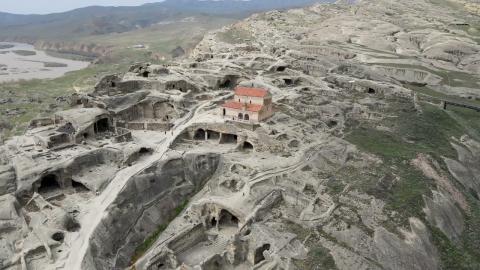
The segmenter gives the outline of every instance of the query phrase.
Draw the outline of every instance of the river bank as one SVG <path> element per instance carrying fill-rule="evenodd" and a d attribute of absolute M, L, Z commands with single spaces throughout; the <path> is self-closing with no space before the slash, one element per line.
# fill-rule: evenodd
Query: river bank
<path fill-rule="evenodd" d="M 67 59 L 58 57 L 48 54 L 44 51 L 36 49 L 33 45 L 23 43 L 5 42 L 0 42 L 0 83 L 22 80 L 39 79 L 51 79 L 60 77 L 69 72 L 83 69 L 89 66 L 91 62 Z"/>

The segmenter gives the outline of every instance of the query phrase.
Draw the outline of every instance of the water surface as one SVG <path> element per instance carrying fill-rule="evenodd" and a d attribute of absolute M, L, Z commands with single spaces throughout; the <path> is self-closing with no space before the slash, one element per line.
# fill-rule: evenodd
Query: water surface
<path fill-rule="evenodd" d="M 44 79 L 55 78 L 63 76 L 65 73 L 78 70 L 85 68 L 89 65 L 89 62 L 79 61 L 60 58 L 48 55 L 43 51 L 37 50 L 31 45 L 22 43 L 0 42 L 0 83 L 3 82 L 13 81 L 23 79 Z M 8 46 L 4 46 L 2 45 L 14 45 L 10 48 L 3 48 Z"/>

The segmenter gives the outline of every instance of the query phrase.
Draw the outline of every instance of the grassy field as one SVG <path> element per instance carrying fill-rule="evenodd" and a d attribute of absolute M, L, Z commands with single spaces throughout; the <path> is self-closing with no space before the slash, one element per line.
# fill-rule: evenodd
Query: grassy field
<path fill-rule="evenodd" d="M 385 163 L 378 167 L 371 177 L 363 177 L 363 181 L 352 181 L 352 185 L 377 197 L 386 199 L 390 208 L 400 213 L 404 219 L 402 224 L 406 224 L 409 216 L 422 216 L 423 200 L 422 195 L 428 195 L 433 183 L 410 165 L 410 160 L 414 159 L 418 153 L 425 153 L 440 161 L 442 156 L 456 158 L 456 152 L 450 144 L 450 136 L 458 137 L 464 134 L 464 129 L 444 111 L 439 108 L 429 105 L 425 105 L 423 114 L 417 114 L 410 105 L 399 103 L 393 111 L 389 112 L 399 116 L 385 121 L 384 125 L 392 128 L 394 132 L 381 131 L 366 123 L 359 124 L 348 133 L 346 139 L 356 145 L 362 150 L 376 155 L 382 158 Z M 378 177 L 392 173 L 402 178 L 391 190 L 379 189 L 377 185 Z"/>
<path fill-rule="evenodd" d="M 220 41 L 221 41 L 232 44 L 237 44 L 245 42 L 247 40 L 251 40 L 253 37 L 251 33 L 246 30 L 239 27 L 233 27 L 227 31 L 223 32 L 218 35 Z"/>
<path fill-rule="evenodd" d="M 75 89 L 90 89 L 101 75 L 116 71 L 126 70 L 128 66 L 116 65 L 93 65 L 85 69 L 69 73 L 62 77 L 56 79 L 44 80 L 34 79 L 36 80 L 23 80 L 16 82 L 6 83 L 0 84 L 0 95 L 4 99 L 11 99 L 15 102 L 0 105 L 2 113 L 11 109 L 19 109 L 26 113 L 16 116 L 8 116 L 2 115 L 0 121 L 7 124 L 9 128 L 5 132 L 6 136 L 17 135 L 23 133 L 27 125 L 32 118 L 49 115 L 53 112 L 67 107 L 67 103 L 57 100 L 58 97 L 66 97 L 75 92 Z"/>
<path fill-rule="evenodd" d="M 309 251 L 306 259 L 302 260 L 294 259 L 292 261 L 295 266 L 299 269 L 310 270 L 334 270 L 338 269 L 332 256 L 329 250 L 324 247 L 319 243 L 319 239 L 317 235 L 312 233 L 312 231 L 301 226 L 287 219 L 283 219 L 282 222 L 286 225 L 285 228 L 289 233 L 293 233 L 297 236 L 299 240 L 307 240 L 303 243 L 309 248 Z M 333 238 L 328 238 L 335 242 L 337 241 Z M 325 237 L 329 237 L 328 235 Z"/>
<path fill-rule="evenodd" d="M 164 56 L 167 60 L 171 58 L 171 51 L 180 46 L 187 51 L 195 46 L 203 37 L 206 32 L 234 22 L 233 19 L 228 18 L 205 16 L 198 16 L 177 21 L 165 22 L 146 28 L 128 32 L 105 35 L 94 36 L 86 38 L 80 38 L 73 41 L 84 44 L 93 43 L 100 46 L 109 47 L 113 47 L 113 52 L 110 56 L 106 58 L 106 62 L 117 63 L 128 63 L 133 59 L 136 61 L 160 61 Z M 133 45 L 144 45 L 146 49 L 139 49 L 133 48 Z"/>
<path fill-rule="evenodd" d="M 4 83 L 0 84 L 0 98 L 5 99 L 12 99 L 14 103 L 8 103 L 0 105 L 0 131 L 3 126 L 5 137 L 22 134 L 31 119 L 42 116 L 47 116 L 58 110 L 67 108 L 68 104 L 57 100 L 57 97 L 67 97 L 76 91 L 87 92 L 91 90 L 99 78 L 106 74 L 112 73 L 125 72 L 131 64 L 139 62 L 165 63 L 171 60 L 170 52 L 178 46 L 188 51 L 198 43 L 206 32 L 232 22 L 232 19 L 216 17 L 200 16 L 195 19 L 152 26 L 147 28 L 119 34 L 100 35 L 87 38 L 80 38 L 71 41 L 81 43 L 93 43 L 103 46 L 112 46 L 112 52 L 108 55 L 100 58 L 99 64 L 93 64 L 85 69 L 69 73 L 60 78 L 45 80 L 33 80 Z M 68 55 L 52 52 L 48 52 L 52 55 L 79 60 L 85 60 L 85 57 L 72 54 Z M 4 114 L 10 109 L 19 109 L 23 114 L 13 116 Z M 132 47 L 138 44 L 142 44 L 146 47 L 140 50 Z"/>
<path fill-rule="evenodd" d="M 405 217 L 422 215 L 423 200 L 421 195 L 429 193 L 431 181 L 427 179 L 410 165 L 410 161 L 416 157 L 420 152 L 431 156 L 440 163 L 443 157 L 456 158 L 456 152 L 450 144 L 451 137 L 459 137 L 465 134 L 473 135 L 455 119 L 451 117 L 451 113 L 434 106 L 427 104 L 423 104 L 423 113 L 420 114 L 414 111 L 409 103 L 394 103 L 394 107 L 387 112 L 397 116 L 385 120 L 382 124 L 391 128 L 392 132 L 378 130 L 368 123 L 361 123 L 353 124 L 351 131 L 347 134 L 346 139 L 356 145 L 362 150 L 380 156 L 384 162 L 378 169 L 377 175 L 383 175 L 389 171 L 394 173 L 402 179 L 394 188 L 394 190 L 385 194 L 373 194 L 379 197 L 386 198 L 390 206 L 394 210 L 405 213 Z M 368 192 L 386 192 L 383 190 L 376 190 L 375 182 L 360 188 Z M 471 121 L 472 115 L 457 115 L 466 121 Z M 361 185 L 361 182 L 353 184 Z"/>
<path fill-rule="evenodd" d="M 451 137 L 458 137 L 467 134 L 479 141 L 480 124 L 479 119 L 480 113 L 462 108 L 453 108 L 445 111 L 438 107 L 427 104 L 422 104 L 423 113 L 415 112 L 411 103 L 398 100 L 389 100 L 391 105 L 386 114 L 396 116 L 382 120 L 382 125 L 390 127 L 392 132 L 379 130 L 368 122 L 361 122 L 351 123 L 351 128 L 346 136 L 347 140 L 356 145 L 363 151 L 374 154 L 382 159 L 383 163 L 370 170 L 368 174 L 357 172 L 357 174 L 344 170 L 346 175 L 343 179 L 354 188 L 361 190 L 382 199 L 386 202 L 386 208 L 399 214 L 383 224 L 392 231 L 396 231 L 399 225 L 408 226 L 408 218 L 413 216 L 422 219 L 427 224 L 423 209 L 424 205 L 423 196 L 431 196 L 431 190 L 437 189 L 434 181 L 426 177 L 409 162 L 420 153 L 428 154 L 439 163 L 443 170 L 447 171 L 442 157 L 448 157 L 456 159 L 456 152 L 450 144 Z M 443 269 L 479 269 L 480 261 L 480 232 L 478 228 L 480 224 L 480 204 L 472 195 L 465 191 L 466 196 L 473 210 L 471 214 L 466 216 L 466 229 L 461 243 L 453 243 L 438 229 L 431 227 L 432 239 L 439 249 Z M 390 175 L 397 176 L 399 180 L 390 187 L 386 188 L 378 184 L 380 178 Z M 460 190 L 464 190 L 454 179 L 449 178 Z"/>

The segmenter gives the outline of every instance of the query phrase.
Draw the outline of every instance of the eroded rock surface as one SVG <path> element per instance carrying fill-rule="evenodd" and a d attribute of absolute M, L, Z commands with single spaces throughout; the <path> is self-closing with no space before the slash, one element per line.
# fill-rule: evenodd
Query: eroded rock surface
<path fill-rule="evenodd" d="M 137 63 L 124 74 L 106 75 L 89 94 L 75 94 L 70 99 L 71 109 L 32 121 L 26 134 L 8 140 L 0 149 L 1 262 L 4 270 L 21 266 L 27 269 L 302 269 L 438 269 L 479 269 L 479 259 L 480 134 L 478 121 L 479 51 L 478 37 L 462 28 L 466 24 L 474 28 L 479 18 L 462 10 L 429 1 L 364 0 L 263 13 L 207 34 L 188 57 L 168 65 Z M 275 115 L 261 123 L 226 119 L 218 106 L 230 98 L 236 86 L 264 88 L 272 92 Z"/>

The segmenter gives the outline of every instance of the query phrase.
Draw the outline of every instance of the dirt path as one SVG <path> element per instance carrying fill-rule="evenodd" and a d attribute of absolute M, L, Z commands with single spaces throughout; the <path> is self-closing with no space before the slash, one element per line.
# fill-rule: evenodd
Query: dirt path
<path fill-rule="evenodd" d="M 276 169 L 277 170 L 270 170 L 262 173 L 258 175 L 249 181 L 244 187 L 244 192 L 249 193 L 254 186 L 259 183 L 272 178 L 273 177 L 287 173 L 295 171 L 299 169 L 309 162 L 315 154 L 314 148 L 310 148 L 305 151 L 304 155 L 300 157 L 298 161 L 288 166 Z"/>
<path fill-rule="evenodd" d="M 187 127 L 201 119 L 198 115 L 199 111 L 219 100 L 224 99 L 224 96 L 205 102 L 197 106 L 181 119 L 178 120 L 171 132 L 167 132 L 167 136 L 158 146 L 155 150 L 155 153 L 143 162 L 121 170 L 101 194 L 92 201 L 89 207 L 89 211 L 84 214 L 80 221 L 81 225 L 81 230 L 77 236 L 71 241 L 70 253 L 65 264 L 65 269 L 74 270 L 81 270 L 82 262 L 88 250 L 90 241 L 97 227 L 107 212 L 108 207 L 112 204 L 131 178 L 135 175 L 141 172 L 156 162 L 164 158 L 170 147 L 177 137 L 183 133 Z"/>

